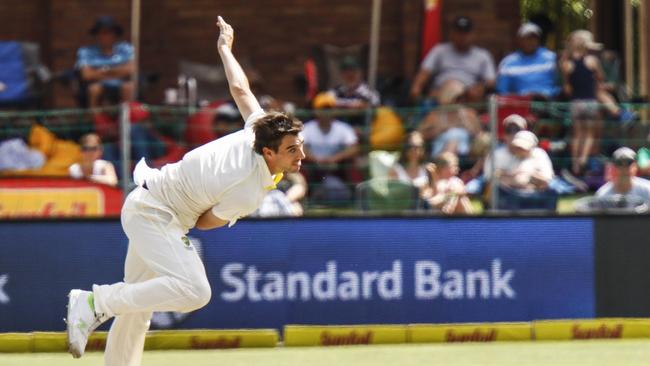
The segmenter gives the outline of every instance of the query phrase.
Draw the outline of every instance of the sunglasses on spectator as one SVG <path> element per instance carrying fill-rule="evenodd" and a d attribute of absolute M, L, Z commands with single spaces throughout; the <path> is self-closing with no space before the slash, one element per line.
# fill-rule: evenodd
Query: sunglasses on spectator
<path fill-rule="evenodd" d="M 614 161 L 614 165 L 620 167 L 628 167 L 634 163 L 634 160 L 624 159 L 620 159 L 622 160 L 616 160 Z"/>
<path fill-rule="evenodd" d="M 83 151 L 95 151 L 99 149 L 99 146 L 95 145 L 96 146 L 82 146 L 81 149 Z"/>
<path fill-rule="evenodd" d="M 514 134 L 522 130 L 519 126 L 513 125 L 509 125 L 505 127 L 505 132 L 509 134 Z"/>

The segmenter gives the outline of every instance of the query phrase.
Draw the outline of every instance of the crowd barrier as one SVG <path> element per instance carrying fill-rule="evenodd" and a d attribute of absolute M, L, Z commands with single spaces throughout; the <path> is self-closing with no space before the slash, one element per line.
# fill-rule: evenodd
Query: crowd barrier
<path fill-rule="evenodd" d="M 572 167 L 570 150 L 572 123 L 569 103 L 539 101 L 518 97 L 491 98 L 489 102 L 469 105 L 404 108 L 383 107 L 370 110 L 329 110 L 332 116 L 352 123 L 358 135 L 361 148 L 360 159 L 343 164 L 346 189 L 330 194 L 318 194 L 321 181 L 310 181 L 308 198 L 302 201 L 307 215 L 320 213 L 322 208 L 347 209 L 356 210 L 359 206 L 354 193 L 358 183 L 386 174 L 388 167 L 382 165 L 385 161 L 375 160 L 371 152 L 400 151 L 407 132 L 417 128 L 432 114 L 438 114 L 438 124 L 445 122 L 447 126 L 439 131 L 455 127 L 484 132 L 481 139 L 471 136 L 472 144 L 468 154 L 461 157 L 461 169 L 468 172 L 486 153 L 490 141 L 493 147 L 503 135 L 502 119 L 511 113 L 519 113 L 529 121 L 531 130 L 539 136 L 541 146 L 549 153 L 557 175 L 563 177 Z M 152 164 L 158 166 L 179 160 L 188 150 L 241 127 L 241 121 L 227 108 L 197 108 L 144 105 L 105 108 L 100 119 L 88 110 L 35 111 L 25 112 L 0 112 L 0 141 L 14 137 L 28 138 L 32 124 L 39 124 L 50 130 L 60 139 L 77 141 L 82 134 L 96 130 L 105 136 L 105 157 L 115 163 L 123 192 L 132 189 L 131 170 L 140 153 L 148 157 Z M 593 192 L 612 175 L 612 165 L 608 166 L 608 158 L 618 146 L 628 146 L 637 150 L 644 148 L 639 154 L 638 161 L 642 176 L 650 174 L 650 151 L 647 147 L 649 103 L 630 104 L 623 107 L 636 112 L 637 119 L 625 124 L 603 111 L 602 124 L 597 133 L 597 145 L 579 177 Z M 457 116 L 459 107 L 475 110 L 477 115 L 468 121 Z M 295 111 L 298 118 L 307 121 L 314 118 L 314 110 L 299 109 Z M 477 194 L 477 201 L 488 197 L 496 203 L 498 192 Z M 579 192 L 565 185 L 559 185 L 560 195 Z M 430 142 L 427 146 L 427 157 L 431 158 L 433 147 Z M 126 138 L 122 132 L 129 125 L 131 138 Z M 472 178 L 466 173 L 463 178 L 468 181 Z M 308 164 L 304 164 L 305 171 L 309 170 Z M 59 174 L 67 174 L 64 168 Z"/>
<path fill-rule="evenodd" d="M 189 314 L 155 313 L 152 328 L 224 329 L 257 328 L 279 329 L 288 324 L 392 324 L 482 322 L 513 322 L 568 318 L 592 318 L 597 315 L 595 257 L 594 218 L 412 218 L 261 220 L 244 220 L 231 228 L 189 232 L 192 248 L 202 256 L 212 288 L 212 301 L 205 307 Z M 67 294 L 72 287 L 90 289 L 93 283 L 112 283 L 122 280 L 127 241 L 117 220 L 72 221 L 52 220 L 48 221 L 0 221 L 0 332 L 62 331 Z"/>

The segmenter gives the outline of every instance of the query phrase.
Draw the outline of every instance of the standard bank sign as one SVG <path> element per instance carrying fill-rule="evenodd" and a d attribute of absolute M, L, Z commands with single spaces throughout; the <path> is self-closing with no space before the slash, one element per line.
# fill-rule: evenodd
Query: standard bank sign
<path fill-rule="evenodd" d="M 276 271 L 262 272 L 255 266 L 237 262 L 228 263 L 223 266 L 220 273 L 223 288 L 219 289 L 219 296 L 226 302 L 294 301 L 305 302 L 313 300 L 323 302 L 329 301 L 384 300 L 401 300 L 404 296 L 404 277 L 402 260 L 394 260 L 391 267 L 384 270 L 366 271 L 358 271 L 342 270 L 336 260 L 326 262 L 323 270 L 312 274 L 305 271 L 292 271 L 286 272 Z M 503 268 L 501 259 L 496 258 L 485 264 L 485 268 L 465 270 L 449 268 L 442 268 L 438 262 L 430 260 L 420 260 L 412 263 L 413 281 L 406 281 L 414 285 L 412 293 L 417 300 L 443 299 L 447 300 L 468 299 L 516 299 L 516 292 L 512 284 L 516 270 Z"/>

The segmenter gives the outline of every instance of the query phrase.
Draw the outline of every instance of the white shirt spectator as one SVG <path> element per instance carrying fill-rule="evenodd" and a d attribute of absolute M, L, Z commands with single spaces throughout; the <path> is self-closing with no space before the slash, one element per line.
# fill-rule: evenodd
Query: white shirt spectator
<path fill-rule="evenodd" d="M 95 159 L 93 163 L 91 174 L 88 178 L 94 182 L 112 186 L 116 186 L 118 182 L 114 167 L 112 163 L 108 161 L 100 159 Z M 69 176 L 75 179 L 83 179 L 84 177 L 83 171 L 80 163 L 75 163 L 69 167 Z"/>
<path fill-rule="evenodd" d="M 448 80 L 452 79 L 460 81 L 467 87 L 480 82 L 484 82 L 494 80 L 496 76 L 495 66 L 492 57 L 488 51 L 480 47 L 472 46 L 467 52 L 461 53 L 455 50 L 451 43 L 443 43 L 431 49 L 421 63 L 421 68 L 432 73 L 434 82 L 434 87 L 438 87 Z"/>
<path fill-rule="evenodd" d="M 423 166 L 419 167 L 416 177 L 412 178 L 407 172 L 405 168 L 400 164 L 396 163 L 392 168 L 396 174 L 399 181 L 410 184 L 416 187 L 421 187 L 425 185 L 429 182 L 428 174 L 426 170 Z"/>
<path fill-rule="evenodd" d="M 98 159 L 93 162 L 92 175 L 95 176 L 100 176 L 104 175 L 106 171 L 113 164 L 108 161 L 100 159 Z M 69 167 L 69 174 L 71 178 L 77 179 L 81 179 L 84 177 L 80 163 L 75 163 Z"/>
<path fill-rule="evenodd" d="M 515 156 L 509 151 L 507 146 L 501 146 L 494 151 L 495 166 L 492 170 L 492 164 L 490 158 L 486 161 L 484 169 L 484 174 L 486 178 L 490 178 L 493 170 L 500 170 L 509 174 L 516 176 L 518 181 L 529 182 L 533 174 L 537 173 L 546 180 L 550 182 L 554 176 L 552 163 L 548 155 L 543 149 L 535 147 L 527 158 L 522 160 Z"/>
<path fill-rule="evenodd" d="M 358 142 L 358 138 L 354 130 L 351 126 L 344 122 L 337 120 L 331 121 L 331 126 L 328 132 L 324 133 L 319 126 L 315 119 L 304 124 L 304 128 L 302 134 L 304 138 L 304 143 L 311 153 L 313 155 L 318 158 L 323 158 L 331 156 Z"/>
<path fill-rule="evenodd" d="M 636 177 L 632 177 L 631 180 L 631 190 L 623 194 L 623 193 L 615 191 L 613 182 L 609 182 L 604 185 L 598 189 L 596 193 L 596 197 L 601 197 L 617 195 L 622 195 L 626 197 L 635 196 L 643 199 L 650 204 L 650 181 L 642 178 Z"/>

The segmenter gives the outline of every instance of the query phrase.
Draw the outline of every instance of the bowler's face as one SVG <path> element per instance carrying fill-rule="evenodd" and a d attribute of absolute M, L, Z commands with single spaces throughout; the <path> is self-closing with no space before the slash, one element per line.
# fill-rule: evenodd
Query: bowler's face
<path fill-rule="evenodd" d="M 294 173 L 299 171 L 301 166 L 301 160 L 305 158 L 303 147 L 304 140 L 302 136 L 298 135 L 285 135 L 282 140 L 277 152 L 274 157 L 276 164 L 274 165 L 283 172 L 287 172 Z"/>

